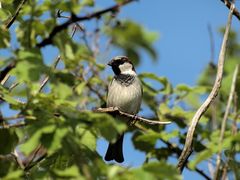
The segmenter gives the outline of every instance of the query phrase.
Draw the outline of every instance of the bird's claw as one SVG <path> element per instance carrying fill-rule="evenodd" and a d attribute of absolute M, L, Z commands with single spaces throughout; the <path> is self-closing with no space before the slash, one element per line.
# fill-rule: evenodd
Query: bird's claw
<path fill-rule="evenodd" d="M 136 121 L 137 123 L 138 116 L 135 114 L 131 120 L 129 120 L 129 125 L 131 126 L 135 125 Z"/>

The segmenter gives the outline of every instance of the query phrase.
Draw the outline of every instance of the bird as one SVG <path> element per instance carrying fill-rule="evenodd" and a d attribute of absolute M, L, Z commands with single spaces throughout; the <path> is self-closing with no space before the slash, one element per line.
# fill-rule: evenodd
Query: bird
<path fill-rule="evenodd" d="M 139 112 L 141 104 L 143 91 L 141 82 L 136 73 L 134 66 L 132 62 L 128 57 L 124 56 L 116 56 L 107 63 L 112 69 L 114 73 L 114 76 L 108 87 L 107 102 L 107 107 L 117 107 L 121 111 L 134 115 L 135 115 Z M 109 142 L 108 148 L 105 155 L 105 161 L 109 161 L 114 160 L 119 163 L 121 163 L 124 161 L 123 150 L 123 145 L 124 133 L 118 135 L 116 142 Z M 131 119 L 117 115 L 115 118 L 119 120 L 131 120 Z"/>

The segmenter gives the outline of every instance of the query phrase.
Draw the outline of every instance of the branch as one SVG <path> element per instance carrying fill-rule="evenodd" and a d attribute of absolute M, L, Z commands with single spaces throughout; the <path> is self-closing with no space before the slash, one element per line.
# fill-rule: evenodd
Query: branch
<path fill-rule="evenodd" d="M 5 124 L 2 126 L 0 126 L 0 129 L 7 129 L 15 127 L 23 127 L 27 125 L 27 123 L 23 122 L 18 122 L 20 123 L 9 124 Z"/>
<path fill-rule="evenodd" d="M 226 128 L 226 124 L 230 110 L 231 105 L 233 98 L 236 87 L 237 77 L 239 69 L 239 67 L 238 65 L 235 69 L 232 82 L 231 88 L 227 104 L 225 112 L 222 123 L 221 127 L 221 131 L 219 140 L 219 144 L 222 144 L 224 136 L 224 133 Z M 217 156 L 216 167 L 214 175 L 214 179 L 217 179 L 219 175 L 219 171 L 221 160 L 221 151 L 220 151 Z"/>
<path fill-rule="evenodd" d="M 177 155 L 178 158 L 181 154 L 181 149 L 174 144 L 171 143 L 162 139 L 160 139 L 163 143 L 167 145 L 168 149 Z M 205 172 L 197 167 L 195 167 L 196 172 L 202 176 L 206 179 L 209 180 L 211 179 L 208 175 L 204 173 Z M 139 124 L 135 124 L 135 126 L 144 132 L 146 132 L 147 134 L 148 129 L 147 129 L 141 125 Z M 186 166 L 189 170 L 193 170 L 188 167 L 188 165 L 189 161 L 187 161 Z"/>
<path fill-rule="evenodd" d="M 169 142 L 165 141 L 161 139 L 163 143 L 164 142 L 168 147 L 168 149 L 172 150 L 178 157 L 181 155 L 181 149 L 178 147 Z M 210 180 L 212 179 L 206 174 L 205 174 L 203 170 L 202 170 L 197 167 L 195 167 L 196 172 L 205 178 L 205 179 Z M 189 170 L 193 170 L 188 167 L 188 165 L 189 161 L 187 160 L 186 166 Z"/>
<path fill-rule="evenodd" d="M 22 7 L 27 0 L 22 0 L 19 4 L 14 15 L 12 16 L 10 20 L 5 26 L 6 29 L 9 29 L 17 17 Z"/>
<path fill-rule="evenodd" d="M 187 161 L 189 156 L 191 155 L 192 149 L 193 138 L 196 127 L 201 117 L 206 111 L 217 95 L 221 85 L 222 80 L 224 63 L 225 59 L 226 50 L 228 37 L 231 25 L 232 18 L 232 14 L 234 9 L 234 4 L 232 4 L 231 9 L 229 13 L 228 20 L 226 27 L 225 33 L 224 35 L 218 62 L 218 68 L 215 82 L 211 92 L 208 97 L 205 101 L 200 107 L 197 111 L 192 119 L 190 126 L 188 130 L 184 148 L 179 159 L 177 167 L 180 172 L 182 172 Z"/>
<path fill-rule="evenodd" d="M 166 125 L 172 123 L 168 121 L 167 122 L 163 122 L 156 120 L 151 120 L 138 116 L 127 113 L 121 111 L 116 107 L 109 107 L 107 108 L 99 108 L 95 110 L 94 111 L 94 112 L 105 113 L 111 113 L 118 114 L 118 115 L 130 118 L 140 122 L 146 123 L 152 125 Z"/>
<path fill-rule="evenodd" d="M 11 63 L 4 68 L 0 73 L 0 81 L 2 84 L 2 82 L 10 71 L 16 66 L 16 61 L 15 61 Z"/>
<path fill-rule="evenodd" d="M 37 145 L 39 146 L 31 152 L 30 155 L 29 155 L 23 159 L 19 159 L 24 166 L 24 171 L 28 171 L 29 170 L 36 165 L 41 161 L 47 156 L 47 151 L 44 146 L 40 144 L 41 145 Z"/>
<path fill-rule="evenodd" d="M 102 15 L 106 13 L 113 12 L 117 11 L 119 8 L 136 0 L 126 0 L 121 3 L 115 5 L 103 10 L 98 11 L 94 13 L 84 16 L 80 16 L 80 17 L 73 15 L 64 23 L 60 25 L 55 26 L 47 38 L 43 39 L 40 43 L 37 44 L 37 47 L 41 48 L 52 43 L 53 38 L 56 34 L 65 29 L 73 23 L 81 21 L 89 20 L 94 18 L 98 18 L 102 16 Z"/>
<path fill-rule="evenodd" d="M 0 161 L 10 161 L 15 160 L 14 154 L 11 153 L 9 154 L 4 155 L 0 154 Z"/>
<path fill-rule="evenodd" d="M 44 87 L 47 83 L 49 79 L 49 78 L 48 74 L 44 79 L 40 85 L 40 87 L 38 91 L 40 93 Z M 53 67 L 51 68 L 55 69 L 57 66 L 61 58 L 60 54 L 56 59 L 53 64 Z"/>
<path fill-rule="evenodd" d="M 40 93 L 49 80 L 49 76 L 46 76 L 40 85 L 40 87 L 38 91 Z M 61 59 L 61 57 L 59 54 L 58 56 L 55 60 L 52 66 L 52 69 L 56 69 L 56 68 L 58 64 Z M 77 29 L 77 26 L 75 25 L 72 31 L 71 38 L 73 38 L 73 36 L 74 36 Z"/>
<path fill-rule="evenodd" d="M 16 87 L 19 85 L 19 82 L 16 82 L 12 84 L 9 88 L 9 92 L 10 92 Z"/>
<path fill-rule="evenodd" d="M 238 10 L 234 7 L 232 11 L 233 11 L 233 15 L 236 17 L 237 17 L 238 20 L 240 20 L 240 14 Z M 223 2 L 228 8 L 229 10 L 231 7 L 231 6 L 233 3 L 228 0 L 221 0 L 221 2 Z"/>

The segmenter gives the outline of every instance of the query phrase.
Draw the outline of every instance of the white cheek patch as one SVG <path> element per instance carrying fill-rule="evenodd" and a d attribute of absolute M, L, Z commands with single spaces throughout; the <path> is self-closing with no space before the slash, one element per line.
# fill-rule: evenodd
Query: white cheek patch
<path fill-rule="evenodd" d="M 127 74 L 136 75 L 136 73 L 132 70 L 133 68 L 132 64 L 131 64 L 127 62 L 124 63 L 120 65 L 119 64 L 119 68 L 122 74 Z"/>

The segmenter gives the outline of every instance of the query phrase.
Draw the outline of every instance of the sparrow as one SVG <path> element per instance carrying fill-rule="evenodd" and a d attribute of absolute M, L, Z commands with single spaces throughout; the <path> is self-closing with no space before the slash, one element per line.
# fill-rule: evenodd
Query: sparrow
<path fill-rule="evenodd" d="M 108 64 L 112 69 L 115 75 L 112 80 L 109 84 L 108 88 L 107 103 L 107 107 L 117 107 L 121 111 L 131 114 L 136 115 L 140 109 L 142 98 L 142 86 L 140 81 L 137 75 L 133 64 L 128 57 L 124 56 L 115 56 Z M 113 143 L 109 142 L 108 148 L 105 156 L 105 160 L 108 161 L 114 160 L 119 163 L 121 163 L 124 161 L 123 152 L 122 147 L 123 149 L 123 143 L 124 133 L 118 135 L 116 142 Z M 116 119 L 123 120 L 132 120 L 118 115 L 117 114 Z"/>

